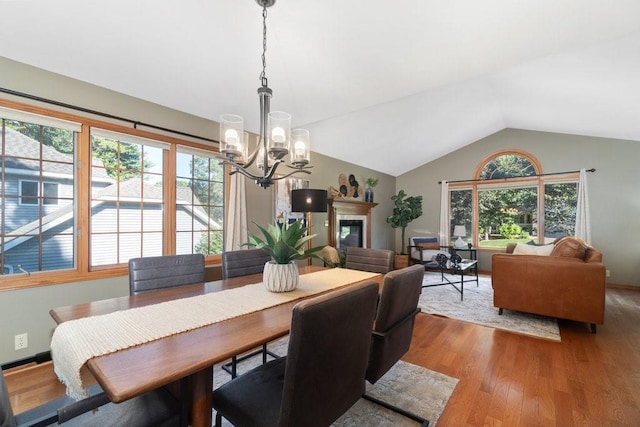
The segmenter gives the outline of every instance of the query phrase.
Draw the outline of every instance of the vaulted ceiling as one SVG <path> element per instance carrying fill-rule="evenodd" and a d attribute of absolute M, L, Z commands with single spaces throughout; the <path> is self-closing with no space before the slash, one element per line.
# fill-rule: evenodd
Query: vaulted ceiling
<path fill-rule="evenodd" d="M 506 127 L 605 137 L 640 140 L 640 2 L 636 0 L 464 0 L 450 1 L 416 0 L 371 1 L 355 0 L 279 0 L 268 11 L 267 77 L 274 92 L 271 109 L 291 112 L 295 126 L 310 128 L 314 151 L 396 176 Z M 256 93 L 261 69 L 262 29 L 261 9 L 254 0 L 100 0 L 0 0 L 0 56 L 25 63 L 215 121 L 223 112 L 243 115 L 248 130 L 258 130 L 258 102 Z"/>

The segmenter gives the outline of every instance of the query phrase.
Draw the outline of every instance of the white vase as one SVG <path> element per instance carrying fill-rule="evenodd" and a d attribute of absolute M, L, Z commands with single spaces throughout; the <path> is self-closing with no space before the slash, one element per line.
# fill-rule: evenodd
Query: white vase
<path fill-rule="evenodd" d="M 288 292 L 297 288 L 299 279 L 299 273 L 297 264 L 294 260 L 287 264 L 277 264 L 271 260 L 265 263 L 263 274 L 263 282 L 267 290 L 273 292 Z"/>

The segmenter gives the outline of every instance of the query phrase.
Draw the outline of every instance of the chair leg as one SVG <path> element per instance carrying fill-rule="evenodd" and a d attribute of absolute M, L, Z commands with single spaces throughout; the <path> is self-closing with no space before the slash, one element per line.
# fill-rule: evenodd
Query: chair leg
<path fill-rule="evenodd" d="M 215 425 L 215 427 L 222 427 L 222 418 L 220 414 L 221 413 L 216 412 Z"/>
<path fill-rule="evenodd" d="M 179 424 L 181 427 L 185 427 L 189 426 L 189 420 L 191 403 L 189 397 L 189 378 L 182 378 L 179 383 L 180 405 Z"/>
<path fill-rule="evenodd" d="M 364 393 L 363 398 L 378 405 L 388 409 L 392 411 L 402 415 L 417 422 L 421 424 L 422 427 L 429 427 L 429 421 L 417 415 L 400 408 L 376 398 L 368 395 Z"/>
<path fill-rule="evenodd" d="M 255 351 L 241 356 L 233 356 L 230 362 L 222 365 L 222 369 L 226 372 L 230 374 L 232 378 L 236 378 L 237 374 L 237 363 L 238 363 L 261 354 L 262 354 L 263 364 L 267 364 L 267 356 L 271 356 L 275 359 L 282 357 L 272 352 L 267 349 L 267 344 L 263 344 L 261 349 Z"/>
<path fill-rule="evenodd" d="M 503 308 L 499 308 L 499 310 L 498 314 L 501 315 L 503 314 Z"/>

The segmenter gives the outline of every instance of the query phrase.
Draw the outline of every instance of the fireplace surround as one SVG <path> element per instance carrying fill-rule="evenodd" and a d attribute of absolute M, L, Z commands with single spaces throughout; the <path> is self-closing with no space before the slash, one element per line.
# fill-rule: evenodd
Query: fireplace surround
<path fill-rule="evenodd" d="M 378 204 L 359 200 L 351 199 L 329 199 L 329 245 L 335 247 L 339 250 L 348 246 L 371 247 L 371 209 Z"/>

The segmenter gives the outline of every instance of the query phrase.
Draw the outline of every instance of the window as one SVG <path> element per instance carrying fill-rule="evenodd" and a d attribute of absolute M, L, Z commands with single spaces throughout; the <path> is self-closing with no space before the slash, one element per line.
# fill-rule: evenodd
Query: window
<path fill-rule="evenodd" d="M 577 201 L 577 182 L 561 183 L 547 183 L 544 187 L 544 235 L 545 241 L 551 240 L 558 237 L 575 234 L 575 225 Z"/>
<path fill-rule="evenodd" d="M 533 218 L 537 218 L 537 187 L 522 186 L 517 186 L 509 188 L 485 189 L 478 189 L 479 209 L 479 224 L 478 233 L 481 247 L 504 247 L 509 241 L 516 240 L 529 241 L 531 236 L 535 236 Z"/>
<path fill-rule="evenodd" d="M 126 264 L 131 257 L 200 252 L 215 262 L 222 251 L 225 205 L 224 169 L 214 157 L 215 151 L 206 146 L 152 133 L 7 101 L 0 100 L 0 289 L 7 289 L 49 283 L 64 283 L 126 274 Z"/>
<path fill-rule="evenodd" d="M 144 139 L 93 128 L 91 135 L 92 160 L 91 219 L 91 266 L 97 266 L 126 263 L 131 258 L 146 256 L 161 256 L 163 252 L 164 209 L 163 164 L 163 151 L 170 145 L 157 141 Z"/>
<path fill-rule="evenodd" d="M 20 204 L 25 205 L 33 205 L 38 206 L 40 197 L 44 205 L 53 205 L 57 204 L 58 194 L 58 183 L 44 182 L 43 185 L 42 197 L 41 197 L 40 187 L 38 181 L 32 181 L 20 180 Z"/>
<path fill-rule="evenodd" d="M 473 190 L 466 188 L 455 188 L 450 193 L 450 227 L 449 232 L 452 237 L 456 225 L 464 225 L 467 235 L 462 239 L 467 241 L 472 234 L 473 213 L 472 196 Z"/>
<path fill-rule="evenodd" d="M 562 176 L 541 176 L 541 167 L 535 158 L 527 153 L 507 151 L 495 154 L 481 162 L 476 171 L 476 179 L 470 182 L 450 184 L 450 236 L 455 225 L 465 225 L 469 237 L 481 248 L 504 248 L 508 243 L 533 241 L 537 243 L 549 242 L 560 236 L 574 234 L 577 199 L 577 175 L 573 174 Z"/>
<path fill-rule="evenodd" d="M 183 254 L 201 253 L 205 255 L 221 254 L 223 250 L 224 192 L 224 168 L 210 153 L 179 146 L 176 161 L 176 254 Z"/>
<path fill-rule="evenodd" d="M 76 182 L 74 163 L 76 132 L 81 129 L 78 125 L 61 120 L 57 120 L 0 108 L 1 125 L 0 166 L 1 181 L 0 234 L 0 271 L 5 275 L 71 269 L 76 266 L 76 246 L 74 237 L 76 232 L 74 194 Z"/>

